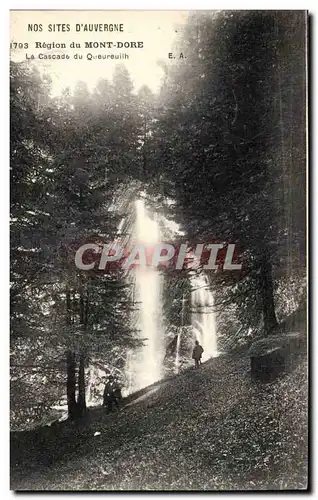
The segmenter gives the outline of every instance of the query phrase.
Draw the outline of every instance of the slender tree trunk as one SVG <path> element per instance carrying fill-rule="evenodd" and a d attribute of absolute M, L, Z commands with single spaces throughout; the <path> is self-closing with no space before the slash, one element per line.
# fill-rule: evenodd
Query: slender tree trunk
<path fill-rule="evenodd" d="M 76 391 L 76 366 L 75 353 L 71 351 L 67 351 L 67 394 L 68 414 L 68 419 L 73 420 L 76 418 L 77 414 Z"/>
<path fill-rule="evenodd" d="M 66 313 L 67 313 L 66 318 L 66 322 L 69 326 L 70 325 L 72 321 L 71 314 L 71 294 L 69 289 L 67 289 L 66 292 Z"/>
<path fill-rule="evenodd" d="M 80 324 L 83 325 L 85 324 L 85 315 L 84 298 L 82 291 L 80 294 Z"/>
<path fill-rule="evenodd" d="M 262 258 L 260 274 L 261 278 L 261 288 L 263 308 L 263 315 L 265 335 L 269 335 L 277 328 L 278 324 L 275 311 L 274 294 L 272 272 L 272 266 L 269 253 L 264 253 Z"/>
<path fill-rule="evenodd" d="M 78 406 L 79 416 L 83 416 L 86 411 L 86 399 L 85 376 L 85 368 L 86 356 L 83 348 L 80 354 L 79 364 L 78 383 Z M 79 313 L 80 317 L 80 324 L 82 325 L 84 333 L 85 333 L 87 325 L 88 311 L 88 294 L 85 301 L 83 290 L 81 288 L 80 295 L 80 309 Z"/>
<path fill-rule="evenodd" d="M 76 420 L 78 413 L 78 407 L 76 399 L 76 353 L 70 349 L 67 353 L 66 357 L 67 371 L 67 379 L 66 388 L 67 394 L 68 416 L 69 420 Z M 69 326 L 73 323 L 72 306 L 71 292 L 68 288 L 66 291 L 66 322 Z"/>
<path fill-rule="evenodd" d="M 79 391 L 78 394 L 78 406 L 79 416 L 83 416 L 86 411 L 86 400 L 85 379 L 85 354 L 81 352 L 79 364 L 78 386 Z"/>
<path fill-rule="evenodd" d="M 89 315 L 89 293 L 87 289 L 87 294 L 86 298 L 85 309 L 84 319 L 85 329 L 87 328 Z"/>
<path fill-rule="evenodd" d="M 72 303 L 71 312 L 71 323 L 74 324 L 76 323 L 76 314 L 77 316 L 76 306 L 75 291 L 73 290 L 71 298 L 71 305 Z"/>

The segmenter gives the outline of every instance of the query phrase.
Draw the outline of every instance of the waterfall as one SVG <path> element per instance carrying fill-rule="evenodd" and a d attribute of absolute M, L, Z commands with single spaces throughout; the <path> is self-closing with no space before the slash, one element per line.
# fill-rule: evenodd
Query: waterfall
<path fill-rule="evenodd" d="M 191 294 L 192 319 L 193 330 L 197 339 L 204 349 L 203 360 L 218 356 L 217 349 L 217 337 L 215 315 L 213 310 L 214 300 L 212 292 L 208 289 L 208 281 L 206 275 L 199 275 L 191 277 L 191 283 L 193 290 Z"/>
<path fill-rule="evenodd" d="M 180 352 L 181 338 L 183 330 L 184 324 L 184 313 L 185 301 L 185 297 L 183 294 L 182 301 L 181 314 L 181 318 L 180 327 L 178 331 L 176 348 L 175 367 L 175 373 L 179 373 L 180 356 Z"/>
<path fill-rule="evenodd" d="M 125 386 L 122 391 L 123 395 L 126 396 L 132 393 L 134 389 L 133 380 L 133 373 L 134 369 L 133 364 L 133 350 L 129 350 L 127 354 L 127 356 L 125 368 L 126 382 Z"/>
<path fill-rule="evenodd" d="M 177 336 L 176 352 L 175 361 L 175 373 L 178 374 L 179 372 L 180 354 L 180 347 L 181 341 L 182 327 L 180 327 Z"/>
<path fill-rule="evenodd" d="M 150 385 L 164 377 L 164 368 L 163 363 L 165 352 L 162 293 L 163 289 L 163 278 L 158 269 L 151 267 L 148 262 L 146 267 L 136 267 L 129 270 L 127 279 L 134 283 L 133 290 L 133 300 L 136 305 L 134 320 L 139 339 L 143 341 L 143 345 L 130 351 L 126 359 L 127 394 L 131 393 Z M 213 309 L 213 295 L 208 286 L 207 276 L 193 274 L 191 281 L 193 291 L 191 295 L 191 306 L 192 312 L 191 316 L 192 330 L 204 349 L 203 361 L 218 355 L 215 316 Z M 134 202 L 135 208 L 135 220 L 130 222 L 131 229 L 128 236 L 129 246 L 140 243 L 150 247 L 161 241 L 159 224 L 155 217 L 148 213 L 144 200 L 140 198 Z M 182 299 L 181 320 L 177 335 L 174 362 L 174 372 L 179 374 L 184 328 L 184 311 L 186 299 L 184 295 Z M 161 221 L 166 228 L 177 235 L 182 235 L 179 226 L 161 216 Z"/>
<path fill-rule="evenodd" d="M 93 364 L 90 364 L 86 371 L 87 384 L 86 389 L 86 400 L 87 406 L 95 406 L 100 404 L 100 399 L 103 393 L 105 382 L 104 380 L 106 372 Z"/>
<path fill-rule="evenodd" d="M 162 277 L 157 269 L 147 266 L 146 268 L 138 267 L 132 270 L 135 278 L 135 300 L 138 306 L 137 317 L 137 327 L 140 333 L 140 339 L 144 339 L 144 345 L 133 354 L 130 360 L 129 367 L 131 382 L 131 391 L 135 391 L 151 384 L 161 379 L 163 374 L 164 340 L 162 320 L 163 313 L 162 308 Z M 151 245 L 160 242 L 160 234 L 158 222 L 151 219 L 147 213 L 143 199 L 135 201 L 136 216 L 134 236 L 134 240 L 139 243 Z"/>

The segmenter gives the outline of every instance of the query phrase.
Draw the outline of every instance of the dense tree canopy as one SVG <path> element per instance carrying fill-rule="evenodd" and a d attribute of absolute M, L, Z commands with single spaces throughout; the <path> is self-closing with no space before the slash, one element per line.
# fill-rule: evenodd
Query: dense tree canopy
<path fill-rule="evenodd" d="M 159 118 L 156 128 L 155 159 L 153 165 L 154 185 L 158 182 L 157 165 L 161 166 L 159 177 L 160 186 L 166 195 L 176 200 L 176 213 L 179 221 L 189 237 L 203 241 L 213 240 L 236 243 L 239 247 L 246 271 L 235 284 L 226 272 L 210 276 L 219 293 L 221 307 L 235 303 L 237 317 L 247 326 L 257 326 L 262 318 L 266 333 L 277 327 L 275 304 L 280 299 L 274 295 L 283 279 L 289 287 L 297 275 L 301 289 L 303 285 L 305 250 L 305 180 L 306 158 L 305 135 L 305 42 L 303 13 L 294 15 L 284 12 L 235 12 L 228 11 L 215 14 L 194 14 L 180 43 L 188 57 L 167 71 L 160 97 Z"/>

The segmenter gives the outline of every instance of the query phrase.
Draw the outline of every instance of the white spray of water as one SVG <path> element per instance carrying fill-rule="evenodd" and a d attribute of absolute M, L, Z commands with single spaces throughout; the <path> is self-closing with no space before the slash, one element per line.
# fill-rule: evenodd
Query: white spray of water
<path fill-rule="evenodd" d="M 133 272 L 135 273 L 135 300 L 138 305 L 138 315 L 137 326 L 140 331 L 140 338 L 145 339 L 144 344 L 131 358 L 128 369 L 132 374 L 131 383 L 131 391 L 135 391 L 151 384 L 161 379 L 163 375 L 164 339 L 162 320 L 162 277 L 157 269 L 147 266 L 146 268 L 136 267 Z M 151 245 L 160 242 L 160 237 L 159 226 L 157 222 L 149 217 L 145 208 L 144 201 L 139 199 L 135 202 L 136 216 L 135 231 L 134 235 L 137 242 Z"/>
<path fill-rule="evenodd" d="M 134 389 L 133 376 L 133 372 L 134 368 L 133 363 L 133 350 L 129 350 L 127 354 L 126 365 L 125 369 L 126 375 L 126 387 L 124 387 L 125 395 L 125 396 L 132 393 Z"/>
<path fill-rule="evenodd" d="M 214 300 L 212 292 L 208 287 L 208 281 L 206 275 L 198 275 L 191 278 L 191 285 L 193 289 L 191 295 L 192 317 L 192 322 L 193 328 L 196 338 L 200 343 L 204 349 L 203 360 L 218 356 L 217 345 L 217 336 L 215 314 L 213 311 Z"/>
<path fill-rule="evenodd" d="M 175 372 L 176 374 L 179 373 L 180 356 L 180 352 L 181 338 L 182 328 L 180 328 L 177 335 L 176 353 L 175 362 Z"/>
<path fill-rule="evenodd" d="M 184 322 L 184 314 L 185 300 L 185 296 L 183 295 L 182 299 L 181 318 L 181 325 L 178 331 L 176 348 L 175 365 L 175 373 L 179 373 L 180 363 L 180 355 L 181 337 L 183 332 Z"/>

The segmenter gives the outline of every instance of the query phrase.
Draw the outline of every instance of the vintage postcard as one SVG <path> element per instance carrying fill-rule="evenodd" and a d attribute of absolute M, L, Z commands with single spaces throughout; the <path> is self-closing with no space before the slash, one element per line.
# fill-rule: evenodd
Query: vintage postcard
<path fill-rule="evenodd" d="M 10 337 L 11 489 L 21 491 L 226 491 L 307 490 L 308 484 L 307 252 L 307 106 L 308 12 L 297 10 L 122 11 L 101 10 L 11 10 L 10 19 L 11 332 Z"/>

